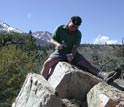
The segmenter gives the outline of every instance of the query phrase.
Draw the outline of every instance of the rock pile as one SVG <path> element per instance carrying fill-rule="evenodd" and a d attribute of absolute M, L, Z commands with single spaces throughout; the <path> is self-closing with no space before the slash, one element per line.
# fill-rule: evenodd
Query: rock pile
<path fill-rule="evenodd" d="M 110 85 L 109 85 L 100 79 L 93 75 L 85 71 L 83 71 L 74 66 L 69 64 L 65 62 L 59 62 L 53 70 L 53 72 L 47 82 L 41 75 L 32 73 L 28 74 L 26 79 L 20 92 L 15 101 L 12 105 L 12 107 L 124 107 L 124 91 L 118 89 Z"/>

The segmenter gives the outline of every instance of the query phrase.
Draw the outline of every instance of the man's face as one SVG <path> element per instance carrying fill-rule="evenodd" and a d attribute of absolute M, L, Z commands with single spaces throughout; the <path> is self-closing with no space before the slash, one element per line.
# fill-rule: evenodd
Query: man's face
<path fill-rule="evenodd" d="M 68 27 L 70 31 L 74 31 L 78 29 L 78 26 L 73 24 L 71 20 L 68 25 Z"/>

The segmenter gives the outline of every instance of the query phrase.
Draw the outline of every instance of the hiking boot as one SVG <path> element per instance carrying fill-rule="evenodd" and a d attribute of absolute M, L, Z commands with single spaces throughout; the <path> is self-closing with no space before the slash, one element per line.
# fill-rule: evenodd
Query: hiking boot
<path fill-rule="evenodd" d="M 114 69 L 115 73 L 114 75 L 107 78 L 106 77 L 106 82 L 110 83 L 114 81 L 116 79 L 120 78 L 122 73 L 122 66 L 118 66 Z"/>
<path fill-rule="evenodd" d="M 115 70 L 117 73 L 115 77 L 113 78 L 117 79 L 117 78 L 121 77 L 123 70 L 122 66 L 123 67 L 121 64 L 120 66 L 116 67 Z"/>
<path fill-rule="evenodd" d="M 117 77 L 117 72 L 116 71 L 106 72 L 101 71 L 98 73 L 98 77 L 99 77 L 105 81 L 109 84 L 113 82 L 118 76 Z"/>

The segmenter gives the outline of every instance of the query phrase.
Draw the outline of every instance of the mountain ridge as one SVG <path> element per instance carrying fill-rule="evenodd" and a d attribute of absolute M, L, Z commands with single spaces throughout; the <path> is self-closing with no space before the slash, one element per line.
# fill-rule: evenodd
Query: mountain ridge
<path fill-rule="evenodd" d="M 36 32 L 32 32 L 32 36 L 36 39 L 36 44 L 39 45 L 46 46 L 44 45 L 49 45 L 49 42 L 52 35 L 53 34 L 47 31 L 34 31 Z M 26 33 L 28 32 L 24 32 L 20 30 L 17 28 L 13 27 L 6 23 L 2 21 L 0 21 L 0 32 L 3 33 L 12 33 L 13 32 L 22 34 L 20 33 Z"/>
<path fill-rule="evenodd" d="M 8 24 L 4 22 L 0 21 L 0 32 L 5 32 L 10 33 L 13 32 L 22 33 L 24 32 L 20 30 L 14 27 L 13 27 Z"/>

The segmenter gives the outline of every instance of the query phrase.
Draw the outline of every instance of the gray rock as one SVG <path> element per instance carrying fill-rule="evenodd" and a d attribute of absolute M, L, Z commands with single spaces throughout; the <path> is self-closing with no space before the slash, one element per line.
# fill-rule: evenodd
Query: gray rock
<path fill-rule="evenodd" d="M 112 86 L 107 84 L 108 83 L 102 82 L 100 82 L 100 83 L 96 85 L 88 92 L 87 97 L 88 107 L 117 107 L 115 106 L 120 107 L 124 107 L 124 106 L 119 106 L 119 105 L 123 103 L 124 104 L 124 93 L 123 91 L 119 90 L 116 88 Z"/>
<path fill-rule="evenodd" d="M 28 75 L 19 94 L 12 106 L 13 107 L 62 107 L 63 104 L 60 98 L 59 98 L 55 95 L 55 91 L 49 84 L 41 75 L 35 74 L 28 74 Z"/>
<path fill-rule="evenodd" d="M 75 99 L 62 99 L 63 103 L 64 103 L 65 107 L 80 107 L 81 106 L 81 102 Z"/>
<path fill-rule="evenodd" d="M 59 62 L 55 68 L 54 67 L 54 71 L 53 73 L 49 79 L 50 80 L 48 80 L 51 86 L 56 89 L 56 90 L 59 94 L 59 97 L 63 98 L 74 99 L 80 100 L 82 101 L 85 97 L 88 92 L 93 86 L 101 81 L 100 79 L 93 75 L 87 72 L 79 70 L 78 68 L 65 62 Z"/>

